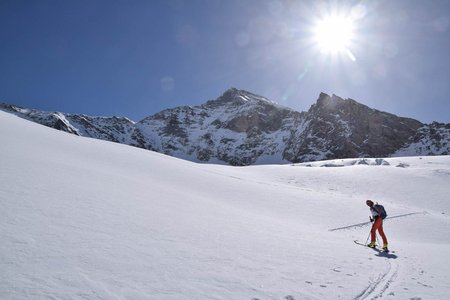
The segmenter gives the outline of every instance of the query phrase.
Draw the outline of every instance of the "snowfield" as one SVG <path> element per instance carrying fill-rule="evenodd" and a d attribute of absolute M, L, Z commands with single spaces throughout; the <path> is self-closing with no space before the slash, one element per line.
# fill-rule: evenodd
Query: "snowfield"
<path fill-rule="evenodd" d="M 0 299 L 337 299 L 449 299 L 450 293 L 450 156 L 373 159 L 350 159 L 290 165 L 273 165 L 242 167 L 197 164 L 124 145 L 80 137 L 54 130 L 0 111 Z M 384 205 L 390 218 L 385 220 L 384 226 L 391 252 L 387 254 L 355 244 L 354 239 L 365 244 L 370 228 L 366 198 Z"/>

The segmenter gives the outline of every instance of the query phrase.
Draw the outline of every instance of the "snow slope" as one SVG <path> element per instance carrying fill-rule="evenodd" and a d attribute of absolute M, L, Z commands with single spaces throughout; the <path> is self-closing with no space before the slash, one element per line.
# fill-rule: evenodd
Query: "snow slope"
<path fill-rule="evenodd" d="M 450 184 L 450 156 L 424 157 L 354 160 L 340 160 L 307 164 L 236 167 L 197 164 L 128 146 L 76 136 L 35 124 L 0 111 L 0 299 L 378 299 L 446 299 L 450 294 Z M 365 242 L 369 229 L 366 198 L 383 203 L 391 219 L 384 221 L 392 252 L 388 255 L 354 244 L 353 239 Z"/>

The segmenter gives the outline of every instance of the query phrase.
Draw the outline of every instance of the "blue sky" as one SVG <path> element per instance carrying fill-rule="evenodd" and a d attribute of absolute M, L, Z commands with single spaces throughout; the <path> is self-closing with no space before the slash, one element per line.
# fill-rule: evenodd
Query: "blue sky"
<path fill-rule="evenodd" d="M 320 92 L 351 98 L 371 107 L 428 122 L 434 121 L 450 122 L 450 1 L 381 0 L 361 1 L 190 0 L 103 1 L 91 0 L 11 0 L 0 0 L 0 101 L 43 110 L 106 116 L 114 115 L 125 116 L 137 121 L 160 110 L 181 105 L 196 105 L 218 97 L 230 87 L 248 90 L 300 111 L 305 111 L 315 102 Z M 314 28 L 318 20 L 331 14 L 352 16 L 353 34 L 352 43 L 348 47 L 354 59 L 344 53 L 324 53 L 314 42 Z"/>

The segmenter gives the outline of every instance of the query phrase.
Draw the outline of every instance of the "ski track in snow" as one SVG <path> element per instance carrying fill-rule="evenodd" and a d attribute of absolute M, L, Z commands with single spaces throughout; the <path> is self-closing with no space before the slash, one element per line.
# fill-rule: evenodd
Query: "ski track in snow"
<path fill-rule="evenodd" d="M 373 299 L 377 299 L 383 297 L 383 296 L 390 286 L 395 280 L 398 273 L 399 265 L 395 260 L 394 262 L 388 261 L 388 267 L 386 272 L 382 273 L 373 281 L 358 295 L 352 299 L 356 300 Z"/>

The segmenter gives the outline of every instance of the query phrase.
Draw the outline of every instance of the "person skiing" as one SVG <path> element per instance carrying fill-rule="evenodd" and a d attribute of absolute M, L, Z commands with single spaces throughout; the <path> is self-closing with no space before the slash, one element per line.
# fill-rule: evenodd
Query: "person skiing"
<path fill-rule="evenodd" d="M 383 243 L 382 250 L 387 251 L 388 251 L 388 242 L 385 234 L 383 230 L 383 220 L 382 216 L 383 210 L 379 205 L 375 205 L 373 201 L 372 200 L 368 200 L 367 199 L 366 204 L 370 207 L 371 215 L 370 219 L 373 223 L 371 231 L 371 242 L 366 246 L 373 248 L 375 248 L 376 244 L 376 233 L 377 229 L 383 241 Z"/>

